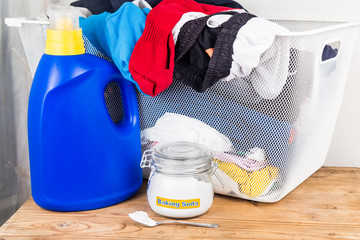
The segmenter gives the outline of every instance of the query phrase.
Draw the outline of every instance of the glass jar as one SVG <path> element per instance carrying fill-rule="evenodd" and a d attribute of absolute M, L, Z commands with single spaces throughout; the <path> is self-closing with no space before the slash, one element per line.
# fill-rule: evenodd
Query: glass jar
<path fill-rule="evenodd" d="M 186 142 L 171 142 L 173 143 L 160 144 L 156 145 L 154 149 L 145 151 L 142 160 L 141 167 L 151 167 L 151 173 L 148 181 L 147 198 L 151 209 L 158 214 L 168 217 L 175 218 L 191 218 L 205 213 L 212 205 L 214 193 L 211 181 L 212 168 L 213 168 L 211 152 L 204 146 L 196 143 Z"/>

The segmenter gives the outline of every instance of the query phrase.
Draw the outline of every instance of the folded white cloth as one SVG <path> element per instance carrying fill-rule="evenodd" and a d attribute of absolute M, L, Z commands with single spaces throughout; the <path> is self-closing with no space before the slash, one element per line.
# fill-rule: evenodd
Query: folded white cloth
<path fill-rule="evenodd" d="M 153 127 L 145 129 L 141 131 L 141 143 L 142 145 L 146 144 L 150 142 L 167 143 L 167 142 L 184 141 L 194 142 L 202 144 L 206 146 L 211 150 L 215 152 L 225 152 L 233 150 L 233 146 L 231 142 L 227 137 L 208 125 L 199 120 L 182 115 L 173 113 L 166 113 L 158 119 Z"/>

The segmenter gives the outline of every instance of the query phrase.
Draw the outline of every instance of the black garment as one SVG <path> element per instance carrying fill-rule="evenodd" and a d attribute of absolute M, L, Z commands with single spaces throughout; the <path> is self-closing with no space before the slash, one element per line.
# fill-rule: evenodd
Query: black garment
<path fill-rule="evenodd" d="M 255 16 L 248 13 L 226 12 L 222 12 L 190 21 L 183 25 L 180 31 L 175 48 L 175 57 L 174 78 L 191 87 L 198 92 L 203 92 L 214 84 L 220 79 L 229 75 L 232 63 L 233 45 L 238 31 L 247 21 Z M 210 17 L 219 14 L 231 14 L 232 16 L 229 20 L 225 22 L 216 30 L 212 30 L 206 26 L 206 22 Z M 211 58 L 207 56 L 204 47 L 213 47 L 214 50 Z M 204 40 L 209 36 L 211 39 Z"/>
<path fill-rule="evenodd" d="M 115 10 L 113 11 L 117 11 L 125 2 L 132 2 L 132 0 L 110 0 L 113 8 Z"/>
<path fill-rule="evenodd" d="M 201 3 L 218 6 L 222 6 L 232 8 L 237 8 L 244 9 L 238 2 L 231 0 L 195 0 L 196 2 Z M 147 0 L 148 4 L 153 8 L 162 1 L 160 0 Z M 116 1 L 122 2 L 118 0 L 112 0 L 112 2 L 118 2 Z M 113 6 L 115 7 L 114 3 Z"/>
<path fill-rule="evenodd" d="M 175 63 L 174 73 L 175 78 L 199 92 L 203 92 L 204 87 L 202 83 L 209 65 L 210 57 L 205 50 L 210 48 L 214 48 L 217 38 L 222 28 L 208 28 L 206 27 L 200 34 L 198 38 L 188 51 L 184 55 L 179 62 Z"/>
<path fill-rule="evenodd" d="M 210 4 L 210 5 L 221 6 L 232 8 L 238 8 L 246 10 L 245 9 L 241 4 L 233 0 L 195 0 L 199 3 Z"/>
<path fill-rule="evenodd" d="M 70 4 L 71 6 L 88 8 L 86 9 L 90 10 L 93 14 L 99 14 L 104 12 L 108 12 L 112 13 L 116 11 L 126 2 L 131 2 L 134 0 L 80 0 L 74 2 Z M 218 6 L 222 6 L 232 8 L 237 8 L 244 9 L 240 4 L 232 0 L 195 0 L 196 2 Z M 160 0 L 146 0 L 147 3 L 153 8 L 162 1 Z"/>
<path fill-rule="evenodd" d="M 82 7 L 86 8 L 93 14 L 99 14 L 104 12 L 108 12 L 113 13 L 114 11 L 113 7 L 110 1 L 111 0 L 80 0 L 78 1 L 73 2 L 69 5 L 76 7 Z"/>
<path fill-rule="evenodd" d="M 207 69 L 210 60 L 210 56 L 207 54 L 206 50 L 210 49 L 214 49 L 217 38 L 221 31 L 221 27 L 216 28 L 212 28 L 206 27 L 201 33 L 197 39 L 196 41 L 188 52 L 184 57 L 184 60 L 188 61 L 190 65 L 193 65 L 203 71 Z"/>

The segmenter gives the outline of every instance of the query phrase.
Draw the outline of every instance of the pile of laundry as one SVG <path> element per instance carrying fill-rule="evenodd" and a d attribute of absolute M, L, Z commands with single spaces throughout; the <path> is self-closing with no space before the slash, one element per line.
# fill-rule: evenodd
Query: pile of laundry
<path fill-rule="evenodd" d="M 286 170 L 291 163 L 293 147 L 296 142 L 297 131 L 293 124 L 300 126 L 303 115 L 299 113 L 301 104 L 310 97 L 312 80 L 310 72 L 315 71 L 313 66 L 314 54 L 292 46 L 289 37 L 280 37 L 290 33 L 288 29 L 276 23 L 250 13 L 236 1 L 229 0 L 61 0 L 79 11 L 81 28 L 86 39 L 101 53 L 115 64 L 125 79 L 134 83 L 139 92 L 139 109 L 141 120 L 141 142 L 143 151 L 153 148 L 156 144 L 177 141 L 188 141 L 203 144 L 213 151 L 213 159 L 217 166 L 212 177 L 214 189 L 217 193 L 255 200 L 268 200 L 279 192 L 286 176 Z M 326 45 L 322 55 L 322 61 L 334 58 L 338 51 Z M 300 61 L 308 76 L 303 77 L 297 67 Z M 335 60 L 326 73 L 330 74 L 336 66 Z"/>
<path fill-rule="evenodd" d="M 166 113 L 157 120 L 154 126 L 145 129 L 141 131 L 141 142 L 143 151 L 151 149 L 159 143 L 167 143 L 177 141 L 186 141 L 199 143 L 207 147 L 213 151 L 213 157 L 214 161 L 217 165 L 212 176 L 213 187 L 216 193 L 244 198 L 254 199 L 267 198 L 263 196 L 276 194 L 280 190 L 275 188 L 281 179 L 280 174 L 280 169 L 271 165 L 265 150 L 258 147 L 254 147 L 241 153 L 237 152 L 229 138 L 210 126 L 199 120 L 175 113 Z"/>
<path fill-rule="evenodd" d="M 230 0 L 147 0 L 136 0 L 131 2 L 115 0 L 80 0 L 69 4 L 80 9 L 83 14 L 80 19 L 80 23 L 83 33 L 93 46 L 115 63 L 124 77 L 135 84 L 139 91 L 146 95 L 155 96 L 162 92 L 170 86 L 174 80 L 179 81 L 202 93 L 219 81 L 231 81 L 244 77 L 255 80 L 251 83 L 258 94 L 265 99 L 272 99 L 279 95 L 287 79 L 287 67 L 289 63 L 289 46 L 287 39 L 275 41 L 277 35 L 288 32 L 286 28 L 250 13 L 237 2 Z"/>

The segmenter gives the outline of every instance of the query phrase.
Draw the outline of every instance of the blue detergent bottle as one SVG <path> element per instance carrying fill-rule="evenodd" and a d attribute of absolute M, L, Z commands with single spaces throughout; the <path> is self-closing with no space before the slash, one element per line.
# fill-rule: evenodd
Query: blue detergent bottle
<path fill-rule="evenodd" d="M 142 171 L 140 167 L 141 153 L 139 117 L 136 93 L 132 83 L 124 79 L 114 64 L 98 57 L 85 53 L 82 32 L 79 27 L 77 14 L 66 8 L 66 11 L 55 11 L 50 17 L 50 24 L 47 34 L 46 48 L 36 71 L 30 93 L 28 111 L 28 132 L 32 194 L 34 201 L 43 208 L 56 211 L 77 211 L 94 209 L 109 206 L 123 201 L 134 195 L 139 189 L 142 183 Z"/>

